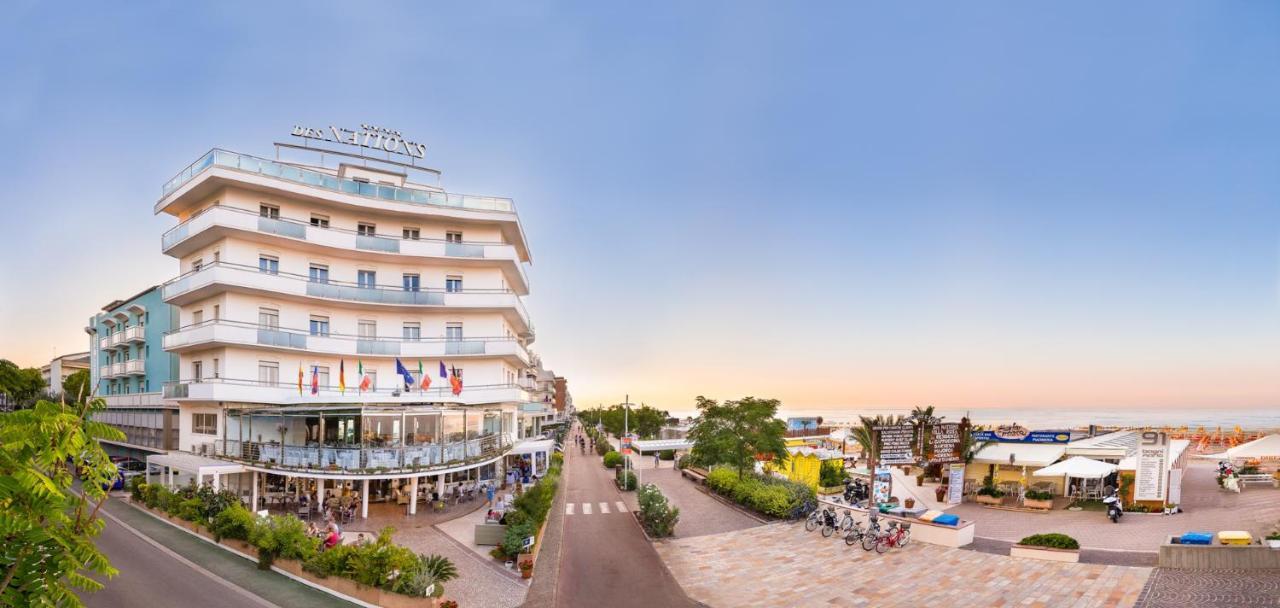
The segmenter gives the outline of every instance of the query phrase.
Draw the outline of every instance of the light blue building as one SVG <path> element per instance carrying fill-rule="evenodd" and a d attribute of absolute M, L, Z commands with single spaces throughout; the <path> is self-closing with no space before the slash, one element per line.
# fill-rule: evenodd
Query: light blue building
<path fill-rule="evenodd" d="M 176 448 L 178 435 L 177 404 L 163 402 L 162 395 L 163 384 L 177 379 L 178 357 L 163 350 L 163 334 L 177 327 L 177 310 L 163 301 L 159 286 L 152 286 L 126 299 L 113 301 L 102 308 L 102 312 L 91 318 L 85 332 L 89 333 L 91 376 L 98 395 L 106 399 L 108 410 L 97 418 L 119 428 L 128 437 L 112 450 L 113 455 L 143 456 Z"/>

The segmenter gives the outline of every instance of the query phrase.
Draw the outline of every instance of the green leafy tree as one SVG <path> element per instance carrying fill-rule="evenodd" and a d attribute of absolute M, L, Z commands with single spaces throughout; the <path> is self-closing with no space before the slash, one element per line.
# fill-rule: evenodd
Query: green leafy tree
<path fill-rule="evenodd" d="M 695 461 L 704 465 L 727 464 L 736 467 L 740 478 L 752 469 L 757 456 L 770 457 L 781 463 L 788 458 L 785 442 L 785 423 L 775 417 L 781 402 L 775 399 L 759 399 L 752 397 L 722 403 L 699 396 L 697 402 L 699 417 L 690 430 L 689 437 L 694 443 L 691 454 Z"/>
<path fill-rule="evenodd" d="M 25 407 L 34 403 L 46 390 L 46 386 L 39 369 L 35 368 L 21 368 L 9 360 L 0 359 L 0 392 L 7 394 L 10 402 Z"/>
<path fill-rule="evenodd" d="M 96 573 L 110 577 L 118 573 L 91 540 L 103 529 L 97 511 L 108 496 L 102 487 L 113 480 L 118 471 L 97 441 L 125 439 L 121 432 L 90 417 L 105 406 L 100 399 L 72 406 L 40 400 L 33 408 L 0 414 L 0 606 L 82 606 L 72 587 L 92 591 L 103 586 L 85 574 Z M 72 491 L 73 474 L 79 472 L 82 494 Z"/>
<path fill-rule="evenodd" d="M 668 412 L 645 405 L 630 408 L 629 412 L 624 404 L 617 404 L 604 408 L 594 408 L 582 411 L 578 415 L 585 425 L 593 426 L 598 423 L 609 433 L 615 436 L 620 436 L 628 430 L 642 438 L 656 438 L 669 417 Z"/>
<path fill-rule="evenodd" d="M 70 403 L 80 403 L 92 397 L 93 389 L 90 385 L 91 379 L 89 370 L 78 370 L 66 378 L 62 383 L 63 397 L 63 401 Z"/>

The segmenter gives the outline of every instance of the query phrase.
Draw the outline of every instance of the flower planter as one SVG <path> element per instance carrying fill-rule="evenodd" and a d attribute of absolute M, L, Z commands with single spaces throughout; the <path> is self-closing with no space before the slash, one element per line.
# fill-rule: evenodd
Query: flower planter
<path fill-rule="evenodd" d="M 1078 563 L 1079 559 L 1079 550 L 1073 550 L 1031 546 L 1016 544 L 1010 548 L 1010 556 L 1017 558 L 1026 558 L 1068 563 Z"/>
<path fill-rule="evenodd" d="M 941 486 L 935 489 L 935 499 L 939 502 L 945 501 L 947 494 L 948 490 L 946 486 Z"/>
<path fill-rule="evenodd" d="M 1269 539 L 1265 541 L 1270 549 L 1280 549 L 1280 539 Z"/>
<path fill-rule="evenodd" d="M 841 486 L 833 486 L 829 487 L 819 487 L 816 492 L 821 495 L 831 495 L 842 494 L 845 489 Z"/>
<path fill-rule="evenodd" d="M 1028 499 L 1024 499 L 1023 507 L 1034 509 L 1051 510 L 1053 507 L 1053 503 L 1052 499 L 1044 500 Z"/>
<path fill-rule="evenodd" d="M 984 495 L 976 495 L 976 502 L 981 504 L 994 505 L 999 505 L 1003 504 L 1003 497 L 995 497 Z"/>

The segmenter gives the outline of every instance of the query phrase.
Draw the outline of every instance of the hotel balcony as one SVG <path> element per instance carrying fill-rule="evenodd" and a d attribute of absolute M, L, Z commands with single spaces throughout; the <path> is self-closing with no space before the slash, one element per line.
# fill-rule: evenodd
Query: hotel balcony
<path fill-rule="evenodd" d="M 446 218 L 464 221 L 498 222 L 507 241 L 515 244 L 521 259 L 529 261 L 529 254 L 513 201 L 507 198 L 453 194 L 441 190 L 376 184 L 337 177 L 331 173 L 214 148 L 163 185 L 162 197 L 155 206 L 154 213 L 168 212 L 175 215 L 188 211 L 207 196 L 228 185 L 238 185 L 300 199 Z"/>
<path fill-rule="evenodd" d="M 462 405 L 480 405 L 528 402 L 528 394 L 521 386 L 510 384 L 465 386 L 460 395 L 453 395 L 447 383 L 435 382 L 429 390 L 400 390 L 384 387 L 368 391 L 357 390 L 359 381 L 352 369 L 345 392 L 335 384 L 320 386 L 316 395 L 312 394 L 308 375 L 301 392 L 296 382 L 265 382 L 256 380 L 225 378 L 210 378 L 164 383 L 163 390 L 164 399 L 197 402 L 216 401 L 286 405 L 341 404 L 402 404 L 435 403 Z M 331 370 L 329 382 L 336 382 L 336 370 Z M 288 371 L 282 369 L 281 376 Z"/>
<path fill-rule="evenodd" d="M 112 342 L 112 334 L 104 337 L 99 338 L 99 348 L 104 351 L 113 349 L 115 346 Z"/>
<path fill-rule="evenodd" d="M 125 363 L 121 362 L 117 362 L 102 367 L 103 375 L 109 377 L 116 377 L 125 375 Z"/>
<path fill-rule="evenodd" d="M 325 470 L 336 473 L 392 474 L 399 472 L 427 473 L 438 470 L 450 470 L 492 461 L 506 454 L 513 447 L 513 441 L 505 434 L 496 434 L 474 439 L 449 443 L 388 447 L 293 445 L 285 444 L 282 451 L 280 443 L 273 441 L 218 440 L 193 446 L 195 454 L 219 457 L 253 466 L 265 467 L 273 470 L 292 470 L 313 472 Z"/>
<path fill-rule="evenodd" d="M 123 340 L 125 342 L 141 342 L 145 341 L 145 326 L 132 326 L 125 329 Z"/>
<path fill-rule="evenodd" d="M 118 331 L 111 334 L 110 338 L 110 342 L 112 349 L 125 343 L 125 331 Z"/>
<path fill-rule="evenodd" d="M 412 312 L 433 308 L 444 310 L 468 310 L 478 312 L 501 312 L 522 334 L 533 335 L 529 316 L 519 296 L 511 290 L 495 289 L 465 289 L 454 291 L 435 289 L 406 290 L 401 287 L 384 285 L 366 286 L 341 281 L 313 282 L 307 276 L 283 272 L 275 273 L 264 272 L 255 267 L 225 262 L 215 262 L 173 279 L 163 285 L 162 296 L 165 302 L 179 306 L 198 301 L 226 291 L 237 291 L 273 296 L 290 296 L 305 301 L 311 300 L 368 305 Z"/>
<path fill-rule="evenodd" d="M 126 375 L 145 375 L 145 362 L 141 358 L 125 361 L 121 374 Z"/>
<path fill-rule="evenodd" d="M 517 340 L 500 337 L 486 337 L 455 339 L 439 338 L 408 339 L 389 337 L 370 338 L 344 334 L 313 335 L 305 330 L 266 327 L 253 323 L 221 319 L 188 326 L 166 333 L 163 343 L 166 351 L 176 353 L 207 348 L 211 345 L 227 345 L 248 346 L 274 350 L 295 350 L 352 357 L 361 355 L 415 358 L 500 357 L 517 366 L 523 367 L 531 365 L 529 352 Z"/>
<path fill-rule="evenodd" d="M 486 242 L 452 242 L 434 239 L 404 239 L 397 235 L 363 235 L 351 230 L 315 226 L 303 221 L 262 217 L 256 212 L 225 206 L 214 206 L 206 209 L 166 232 L 162 238 L 162 250 L 168 255 L 181 258 L 228 236 L 269 244 L 284 239 L 292 242 L 291 247 L 326 253 L 359 251 L 363 259 L 374 258 L 399 264 L 412 257 L 448 260 L 454 266 L 486 266 L 499 265 L 518 294 L 528 294 L 528 280 L 515 247 L 509 244 Z"/>

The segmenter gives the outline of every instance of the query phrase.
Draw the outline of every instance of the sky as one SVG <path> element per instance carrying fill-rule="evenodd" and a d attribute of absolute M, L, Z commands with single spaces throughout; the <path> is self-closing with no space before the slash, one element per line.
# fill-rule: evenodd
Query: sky
<path fill-rule="evenodd" d="M 253 2 L 58 5 L 22 0 L 8 5 L 0 31 L 0 123 L 10 144 L 0 147 L 0 356 L 30 367 L 87 347 L 86 322 L 102 305 L 177 275 L 177 261 L 160 254 L 160 235 L 174 220 L 151 214 L 163 183 L 213 146 L 269 157 L 294 125 L 386 124 L 427 145 L 427 158 L 450 191 L 513 197 L 532 249 L 530 312 L 538 329 L 534 349 L 568 381 L 578 407 L 631 400 L 686 411 L 695 398 L 774 397 L 788 407 L 1279 407 L 1280 387 L 1280 4 L 1272 2 L 872 3 L 650 2 L 271 3 Z"/>

